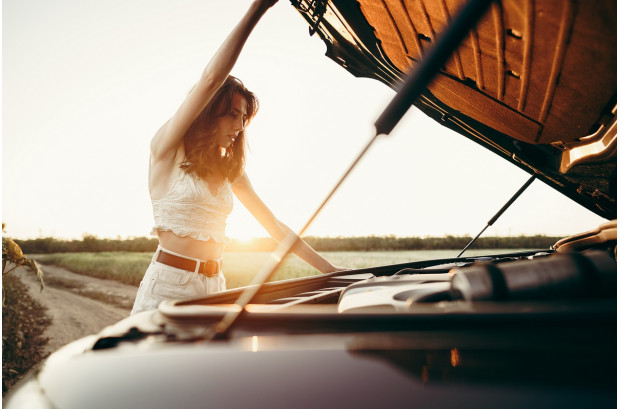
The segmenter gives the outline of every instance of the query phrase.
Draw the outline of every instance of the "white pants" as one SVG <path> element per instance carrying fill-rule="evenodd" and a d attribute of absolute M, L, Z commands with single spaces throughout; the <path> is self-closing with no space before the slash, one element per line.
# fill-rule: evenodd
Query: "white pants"
<path fill-rule="evenodd" d="M 161 249 L 169 253 L 180 255 L 159 246 L 140 284 L 131 314 L 132 315 L 143 311 L 156 309 L 161 301 L 175 299 L 195 299 L 203 297 L 213 293 L 226 290 L 226 280 L 221 270 L 217 276 L 209 277 L 202 274 L 169 266 L 156 261 L 158 254 Z"/>

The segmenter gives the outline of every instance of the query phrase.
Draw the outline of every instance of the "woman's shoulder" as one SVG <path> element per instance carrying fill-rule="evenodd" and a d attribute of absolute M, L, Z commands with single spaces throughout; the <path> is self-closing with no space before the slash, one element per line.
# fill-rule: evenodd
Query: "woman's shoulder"
<path fill-rule="evenodd" d="M 184 177 L 186 173 L 181 165 L 183 161 L 182 159 L 177 159 L 169 164 L 151 160 L 149 171 L 149 191 L 152 199 L 157 199 L 162 197 L 167 193 L 174 182 Z"/>
<path fill-rule="evenodd" d="M 249 179 L 246 172 L 242 169 L 240 173 L 235 177 L 230 179 L 230 181 L 231 185 L 240 184 L 240 183 L 249 182 Z"/>

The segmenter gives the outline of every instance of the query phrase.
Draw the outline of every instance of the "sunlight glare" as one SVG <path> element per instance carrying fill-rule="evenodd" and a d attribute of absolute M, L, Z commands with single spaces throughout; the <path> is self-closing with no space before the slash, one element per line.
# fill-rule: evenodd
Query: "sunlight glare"
<path fill-rule="evenodd" d="M 243 245 L 249 245 L 253 240 L 257 239 L 257 237 L 250 233 L 242 233 L 240 234 L 238 233 L 231 237 L 231 240 L 234 240 Z"/>
<path fill-rule="evenodd" d="M 453 348 L 450 353 L 451 355 L 451 363 L 452 367 L 457 367 L 460 363 L 460 356 L 457 348 Z"/>

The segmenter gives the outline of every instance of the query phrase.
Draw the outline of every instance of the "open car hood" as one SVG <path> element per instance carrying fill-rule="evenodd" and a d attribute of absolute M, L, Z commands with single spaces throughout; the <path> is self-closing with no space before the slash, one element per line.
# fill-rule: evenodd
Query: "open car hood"
<path fill-rule="evenodd" d="M 494 2 L 466 39 L 455 51 L 414 105 L 439 123 L 467 137 L 508 160 L 600 216 L 610 219 L 616 219 L 616 1 L 552 0 L 541 2 L 530 0 L 503 0 Z M 399 88 L 428 52 L 465 2 L 460 0 L 290 0 L 310 25 L 310 33 L 318 35 L 327 45 L 326 55 L 356 76 L 374 78 L 395 89 Z"/>

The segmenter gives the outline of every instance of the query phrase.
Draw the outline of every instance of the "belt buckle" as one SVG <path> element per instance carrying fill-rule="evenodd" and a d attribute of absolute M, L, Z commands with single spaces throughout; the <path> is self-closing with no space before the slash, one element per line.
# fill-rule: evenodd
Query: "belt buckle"
<path fill-rule="evenodd" d="M 208 277 L 213 277 L 218 275 L 219 273 L 219 262 L 214 260 L 208 260 L 204 262 L 203 269 L 203 273 Z"/>

